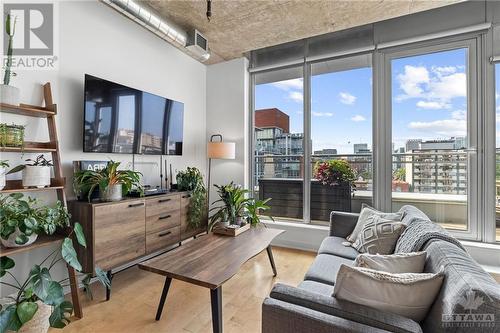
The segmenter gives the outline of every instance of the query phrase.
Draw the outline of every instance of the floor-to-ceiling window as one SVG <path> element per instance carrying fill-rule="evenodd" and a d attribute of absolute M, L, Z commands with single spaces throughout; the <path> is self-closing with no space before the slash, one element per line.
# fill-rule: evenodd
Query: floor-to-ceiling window
<path fill-rule="evenodd" d="M 500 63 L 495 63 L 495 97 L 496 127 L 495 125 L 496 133 L 495 138 L 496 156 L 495 154 L 496 167 L 495 178 L 496 198 L 495 203 L 496 201 L 495 209 L 496 241 L 500 241 Z"/>
<path fill-rule="evenodd" d="M 254 172 L 253 176 L 254 196 L 264 198 L 271 198 L 270 204 L 272 208 L 269 213 L 278 218 L 302 221 L 303 217 L 303 189 L 304 167 L 304 134 L 303 85 L 303 73 L 302 66 L 258 73 L 254 77 L 254 124 L 253 128 L 254 144 Z"/>
<path fill-rule="evenodd" d="M 470 168 L 468 125 L 473 117 L 469 115 L 467 86 L 468 48 L 459 48 L 444 51 L 410 55 L 391 59 L 392 107 L 392 149 L 393 153 L 392 206 L 394 211 L 409 203 L 423 210 L 432 220 L 450 229 L 468 230 L 468 214 L 471 182 L 469 178 Z"/>
<path fill-rule="evenodd" d="M 310 114 L 311 134 L 311 165 L 312 175 L 310 187 L 310 217 L 312 222 L 323 221 L 328 221 L 330 212 L 334 210 L 353 212 L 359 212 L 363 203 L 372 204 L 373 175 L 372 164 L 372 83 L 371 54 L 318 62 L 311 64 L 311 110 Z M 342 160 L 348 163 L 354 175 L 355 179 L 351 187 L 340 184 L 333 186 L 323 184 L 316 178 L 321 178 L 321 167 L 334 160 Z"/>

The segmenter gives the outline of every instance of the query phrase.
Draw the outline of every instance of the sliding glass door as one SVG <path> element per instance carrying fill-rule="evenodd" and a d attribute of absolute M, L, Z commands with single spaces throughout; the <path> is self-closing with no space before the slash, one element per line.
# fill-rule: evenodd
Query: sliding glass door
<path fill-rule="evenodd" d="M 360 55 L 360 56 L 324 61 L 311 64 L 311 110 L 310 114 L 312 153 L 310 160 L 312 165 L 312 174 L 310 186 L 310 217 L 312 222 L 323 222 L 329 220 L 329 215 L 332 210 L 352 212 L 359 212 L 363 203 L 372 204 L 373 177 L 372 164 L 372 84 L 371 54 Z M 354 182 L 350 186 L 322 184 L 319 180 L 322 166 L 333 160 L 341 160 L 347 162 L 354 173 Z"/>
<path fill-rule="evenodd" d="M 478 114 L 475 104 L 475 82 L 470 73 L 475 64 L 475 55 L 474 42 L 415 49 L 393 54 L 388 59 L 390 71 L 391 92 L 392 172 L 391 186 L 392 192 L 392 210 L 396 211 L 404 205 L 413 205 L 421 209 L 435 222 L 465 237 L 476 237 L 477 196 L 473 194 L 478 192 L 477 146 L 476 127 Z"/>

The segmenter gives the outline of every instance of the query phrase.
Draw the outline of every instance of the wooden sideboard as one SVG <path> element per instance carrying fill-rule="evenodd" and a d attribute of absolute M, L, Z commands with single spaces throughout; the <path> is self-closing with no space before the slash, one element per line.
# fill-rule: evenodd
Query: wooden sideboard
<path fill-rule="evenodd" d="M 87 242 L 87 248 L 78 247 L 78 256 L 84 272 L 93 274 L 95 265 L 108 273 L 113 269 L 119 267 L 148 255 L 165 249 L 186 239 L 206 231 L 207 220 L 198 228 L 194 229 L 188 225 L 188 210 L 190 199 L 188 192 L 173 192 L 168 194 L 141 198 L 128 198 L 118 202 L 104 202 L 68 201 L 68 208 L 74 222 L 79 222 L 82 226 Z"/>

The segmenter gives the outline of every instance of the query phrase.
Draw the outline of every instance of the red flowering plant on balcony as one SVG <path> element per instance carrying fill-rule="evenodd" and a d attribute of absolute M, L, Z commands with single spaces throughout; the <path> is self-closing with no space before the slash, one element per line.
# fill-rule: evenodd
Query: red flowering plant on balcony
<path fill-rule="evenodd" d="M 319 161 L 317 162 L 314 168 L 314 177 L 322 184 L 331 186 L 340 185 L 344 183 L 348 183 L 355 187 L 353 182 L 357 179 L 354 171 L 346 160 L 337 159 L 339 160 Z"/>

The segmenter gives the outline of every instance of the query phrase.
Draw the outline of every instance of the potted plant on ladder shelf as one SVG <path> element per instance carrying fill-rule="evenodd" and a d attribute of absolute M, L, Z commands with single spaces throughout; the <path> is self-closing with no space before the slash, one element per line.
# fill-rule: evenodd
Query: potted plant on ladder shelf
<path fill-rule="evenodd" d="M 5 22 L 5 32 L 7 36 L 8 45 L 7 50 L 7 57 L 4 68 L 4 76 L 3 83 L 1 86 L 0 93 L 1 91 L 0 100 L 4 103 L 14 105 L 19 105 L 19 97 L 20 93 L 19 88 L 10 85 L 10 81 L 11 77 L 17 75 L 12 70 L 13 39 L 15 32 L 16 17 L 13 18 L 11 14 L 7 14 Z"/>

